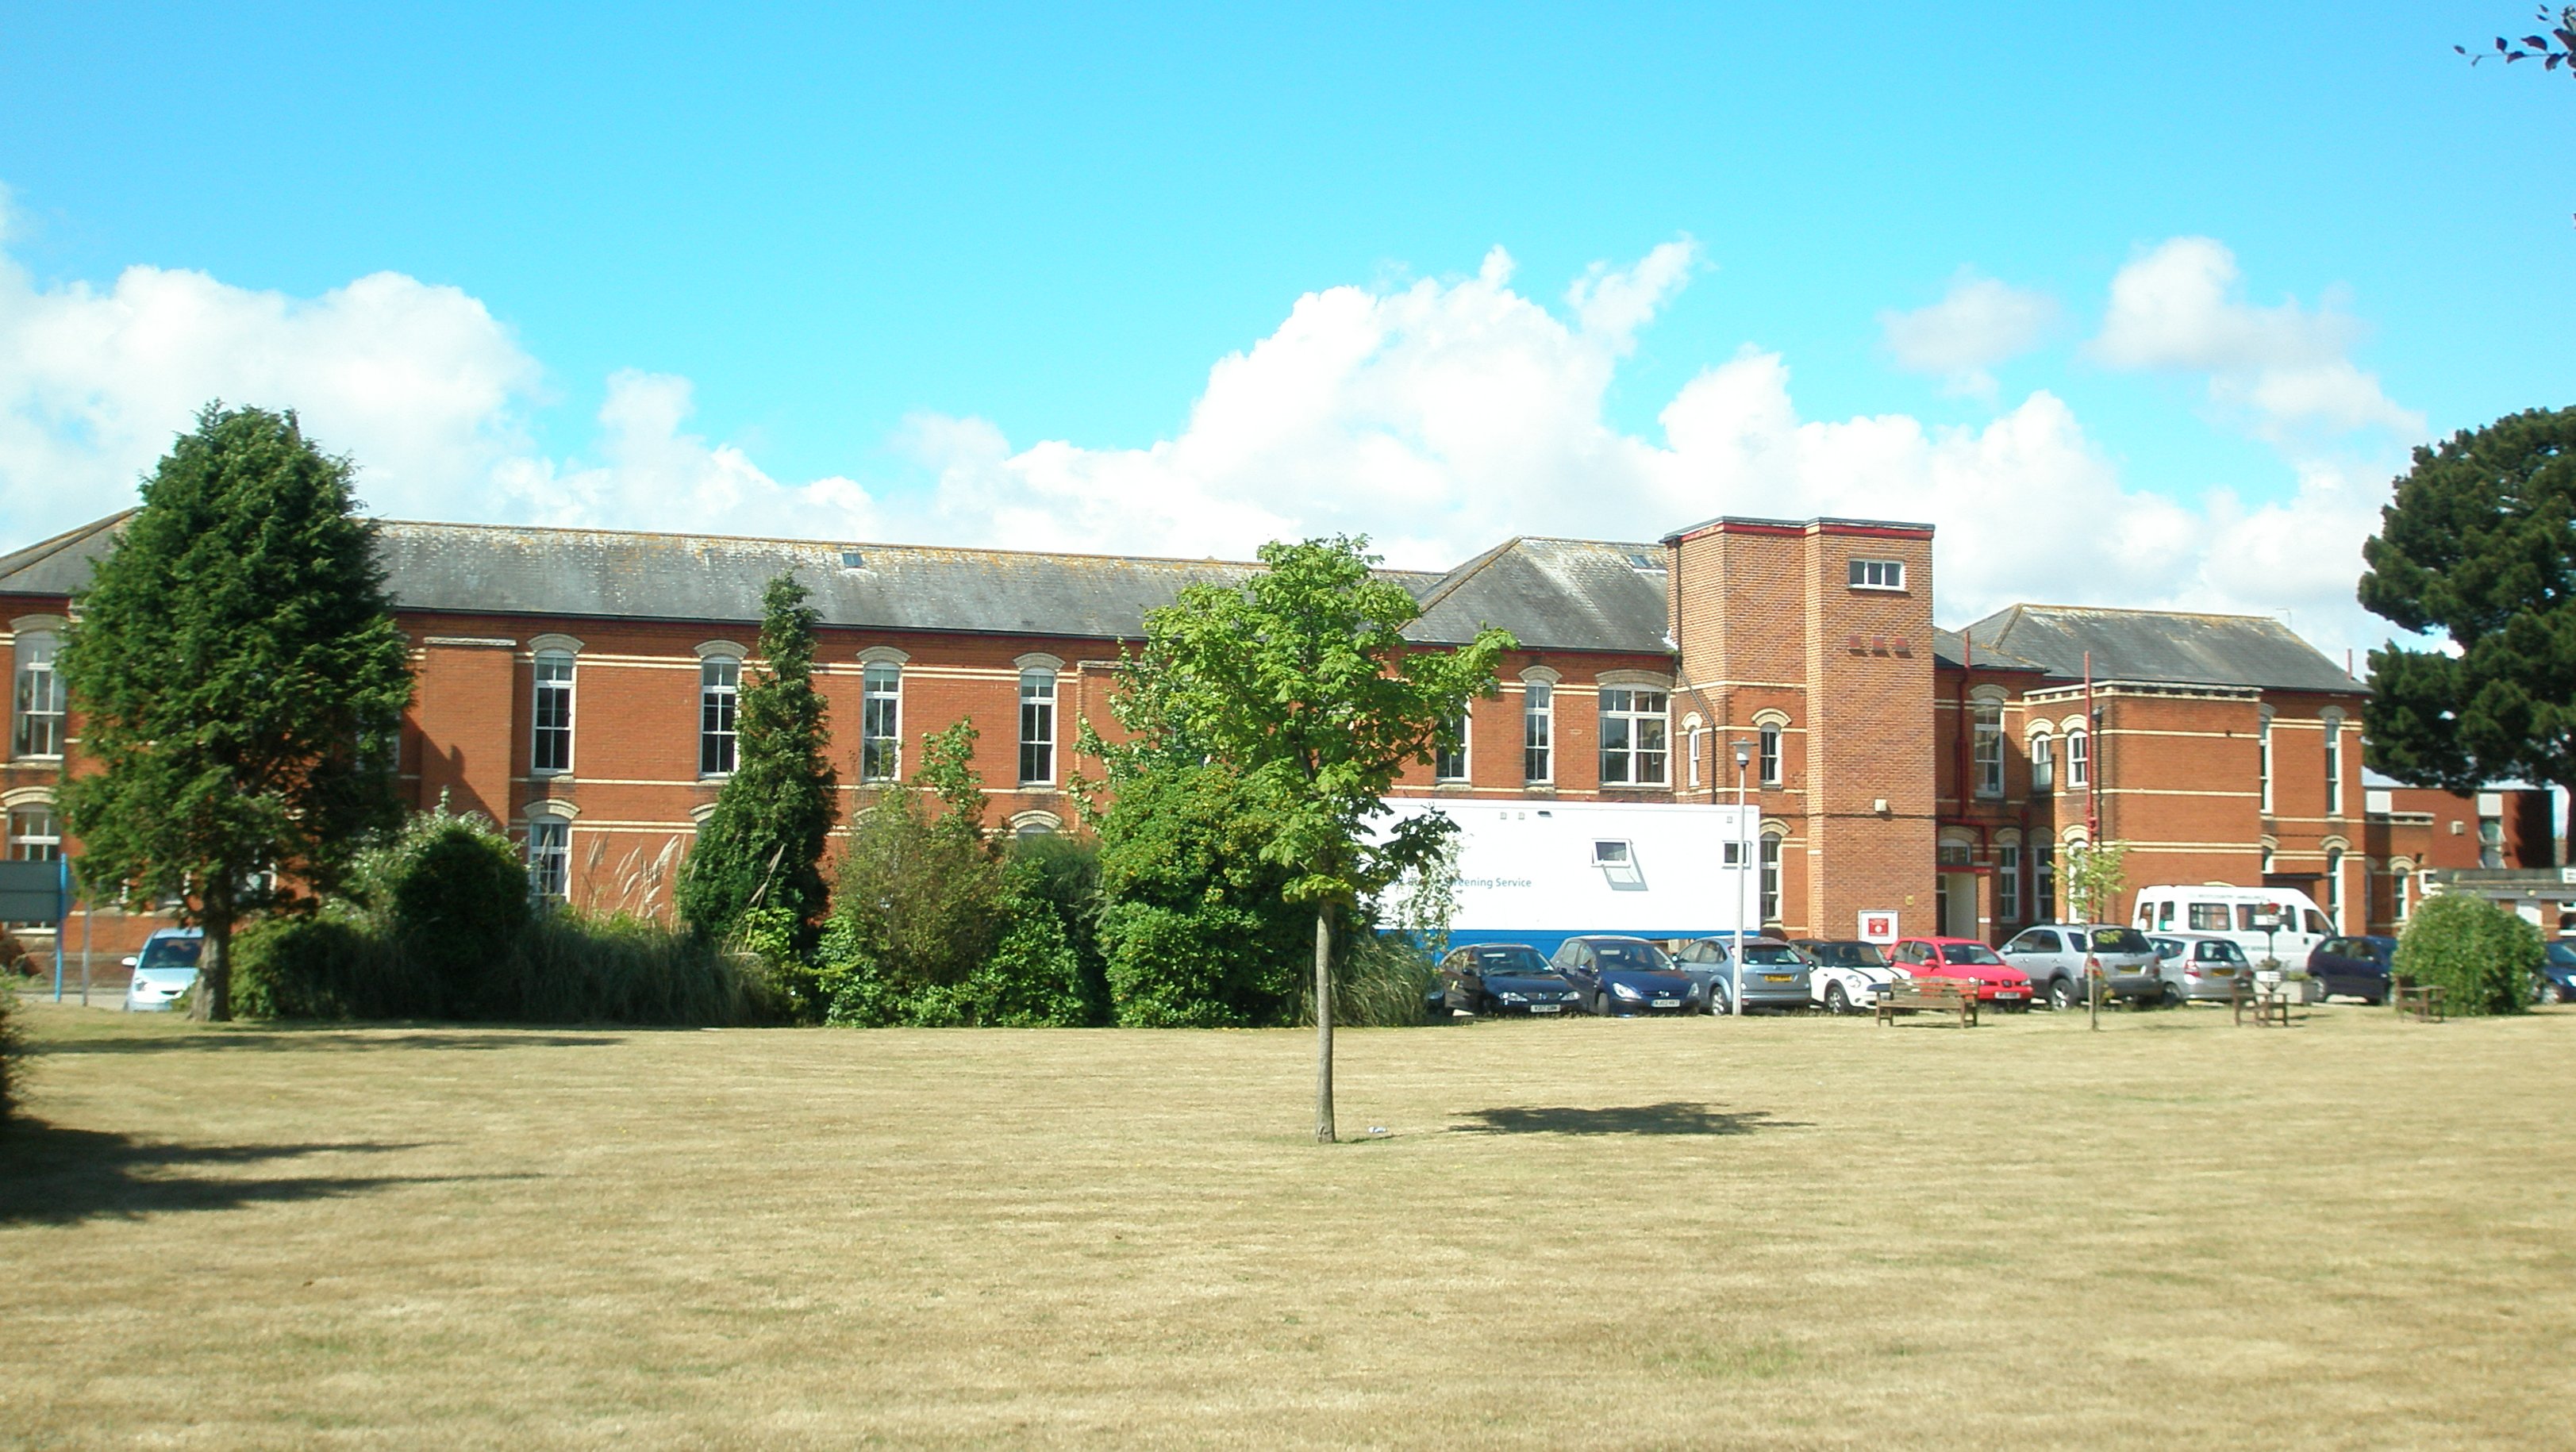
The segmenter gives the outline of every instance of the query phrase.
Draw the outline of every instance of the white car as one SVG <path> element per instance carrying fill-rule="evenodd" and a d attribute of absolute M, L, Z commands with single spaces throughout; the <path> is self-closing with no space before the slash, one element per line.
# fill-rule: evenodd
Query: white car
<path fill-rule="evenodd" d="M 1813 1003 L 1836 1014 L 1870 1011 L 1876 998 L 1908 974 L 1890 963 L 1880 945 L 1860 940 L 1797 940 L 1793 945 L 1805 953 L 1815 965 L 1810 971 L 1810 992 Z"/>
<path fill-rule="evenodd" d="M 198 975 L 198 962 L 203 946 L 202 929 L 161 929 L 151 934 L 139 954 L 122 960 L 134 971 L 122 1007 L 127 1011 L 164 1011 L 195 982 Z"/>

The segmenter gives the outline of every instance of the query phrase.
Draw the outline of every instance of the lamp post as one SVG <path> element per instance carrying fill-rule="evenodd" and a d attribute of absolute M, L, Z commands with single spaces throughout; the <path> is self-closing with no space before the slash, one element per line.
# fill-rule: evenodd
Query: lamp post
<path fill-rule="evenodd" d="M 1737 925 L 1735 931 L 1735 950 L 1731 957 L 1730 1016 L 1741 1016 L 1742 966 L 1747 878 L 1757 871 L 1754 856 L 1752 834 L 1746 830 L 1746 774 L 1753 748 L 1752 741 L 1739 738 L 1732 743 L 1737 771 L 1736 795 L 1739 812 L 1739 833 Z"/>

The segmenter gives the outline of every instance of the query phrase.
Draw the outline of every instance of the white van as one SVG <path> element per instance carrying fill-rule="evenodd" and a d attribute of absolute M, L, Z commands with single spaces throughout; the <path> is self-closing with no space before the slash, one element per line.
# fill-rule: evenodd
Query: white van
<path fill-rule="evenodd" d="M 2151 932 L 2199 934 L 2229 939 L 2242 948 L 2248 960 L 2258 966 L 2271 956 L 2286 970 L 2304 971 L 2311 950 L 2336 931 L 2308 894 L 2296 889 L 2267 887 L 2251 888 L 2222 885 L 2167 885 L 2142 888 L 2137 895 L 2133 921 L 2137 928 Z M 2257 919 L 2271 917 L 2279 926 L 2268 933 Z"/>

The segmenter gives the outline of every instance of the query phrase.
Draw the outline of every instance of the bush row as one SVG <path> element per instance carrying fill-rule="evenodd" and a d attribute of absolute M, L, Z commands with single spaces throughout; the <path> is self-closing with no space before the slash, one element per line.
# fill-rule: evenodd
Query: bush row
<path fill-rule="evenodd" d="M 2443 892 L 2420 901 L 2409 921 L 2393 957 L 2392 971 L 2423 984 L 2441 986 L 2449 1012 L 2472 1015 L 2521 1013 L 2531 1002 L 2534 976 L 2539 973 L 2547 950 L 2538 928 L 2518 915 L 2471 896 Z"/>

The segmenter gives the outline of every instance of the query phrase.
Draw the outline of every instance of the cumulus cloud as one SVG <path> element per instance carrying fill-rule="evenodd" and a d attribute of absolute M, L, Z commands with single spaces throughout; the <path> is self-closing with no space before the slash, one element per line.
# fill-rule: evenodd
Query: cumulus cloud
<path fill-rule="evenodd" d="M 692 390 L 687 379 L 636 373 L 614 375 L 598 418 L 597 462 L 546 458 L 533 445 L 529 420 L 544 401 L 544 370 L 475 297 L 393 272 L 372 274 L 311 299 L 238 287 L 193 270 L 130 266 L 109 285 L 39 285 L 16 259 L 0 251 L 0 529 L 14 547 L 132 504 L 136 485 L 207 401 L 295 409 L 311 438 L 358 461 L 358 489 L 369 510 L 387 516 L 833 534 L 873 532 L 882 519 L 865 489 L 845 477 L 782 485 L 736 449 L 684 431 Z M 0 192 L 0 239 L 8 233 L 7 195 Z"/>
<path fill-rule="evenodd" d="M 1942 378 L 1947 392 L 1993 401 L 1998 384 L 1989 371 L 1993 366 L 2038 348 L 2057 327 L 2062 310 L 2055 298 L 2041 291 L 2017 288 L 1963 268 L 1941 301 L 1911 312 L 1888 310 L 1878 314 L 1885 343 L 1900 368 Z"/>
<path fill-rule="evenodd" d="M 2375 375 L 2360 370 L 2349 357 L 2364 332 L 2359 321 L 2329 303 L 2311 311 L 2292 299 L 2269 308 L 2248 304 L 2239 295 L 2240 272 L 2231 250 L 2211 238 L 2174 238 L 2124 267 L 2113 280 L 2103 327 L 2090 346 L 2093 357 L 2114 368 L 2207 374 L 2211 400 L 2250 421 L 2256 432 L 2276 440 L 2315 429 L 2343 431 L 2377 427 L 2409 439 L 2424 432 L 2425 417 L 2388 399 Z"/>

